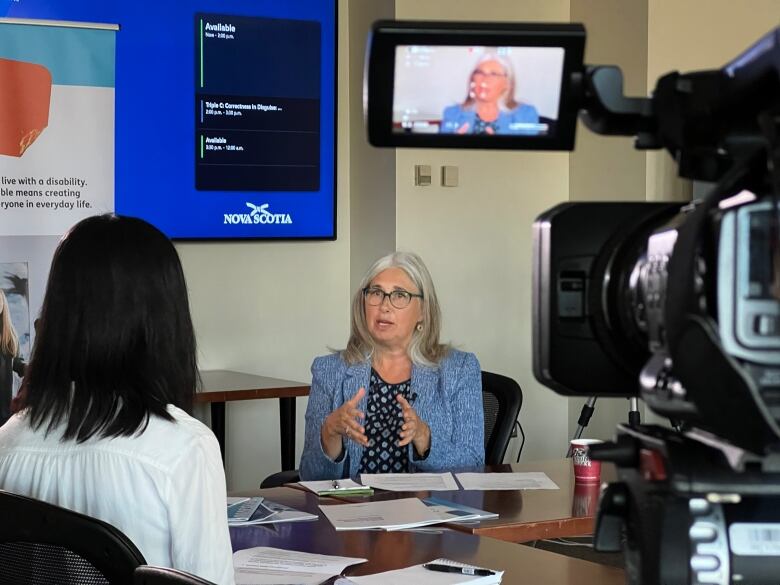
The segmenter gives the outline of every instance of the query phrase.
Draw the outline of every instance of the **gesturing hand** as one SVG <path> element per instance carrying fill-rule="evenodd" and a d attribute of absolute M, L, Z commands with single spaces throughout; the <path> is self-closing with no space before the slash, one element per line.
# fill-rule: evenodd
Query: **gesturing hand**
<path fill-rule="evenodd" d="M 321 437 L 323 448 L 330 457 L 334 459 L 338 457 L 342 449 L 342 436 L 354 441 L 365 447 L 368 446 L 368 440 L 361 422 L 365 415 L 357 407 L 361 399 L 365 396 L 366 392 L 364 388 L 360 388 L 353 397 L 328 415 L 323 423 L 321 430 Z"/>
<path fill-rule="evenodd" d="M 426 423 L 419 417 L 414 409 L 402 395 L 398 394 L 396 399 L 402 407 L 404 423 L 400 432 L 400 440 L 397 446 L 402 447 L 411 442 L 419 455 L 424 455 L 429 449 L 431 440 L 430 433 L 430 429 Z"/>

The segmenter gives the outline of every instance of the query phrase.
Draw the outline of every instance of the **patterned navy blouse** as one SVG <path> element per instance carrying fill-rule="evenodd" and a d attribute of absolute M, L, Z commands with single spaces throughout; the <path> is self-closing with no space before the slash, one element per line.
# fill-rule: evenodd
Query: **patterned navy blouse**
<path fill-rule="evenodd" d="M 493 133 L 498 133 L 498 126 L 496 122 L 497 121 L 487 122 L 477 115 L 473 127 L 472 134 L 488 134 L 487 128 L 492 129 Z"/>
<path fill-rule="evenodd" d="M 368 447 L 364 448 L 359 468 L 359 473 L 405 473 L 410 471 L 408 446 L 398 447 L 397 443 L 401 440 L 399 434 L 404 423 L 402 407 L 395 398 L 400 393 L 411 405 L 417 397 L 411 390 L 411 380 L 393 384 L 385 382 L 372 367 L 366 412 L 365 433 L 369 442 Z"/>

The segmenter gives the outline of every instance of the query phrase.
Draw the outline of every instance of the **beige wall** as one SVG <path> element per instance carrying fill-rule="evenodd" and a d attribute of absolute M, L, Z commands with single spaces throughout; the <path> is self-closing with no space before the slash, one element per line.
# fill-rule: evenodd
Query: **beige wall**
<path fill-rule="evenodd" d="M 349 81 L 350 153 L 350 188 L 351 194 L 350 217 L 350 270 L 351 274 L 350 289 L 355 290 L 368 267 L 378 258 L 396 249 L 395 174 L 395 150 L 388 148 L 373 148 L 368 144 L 366 130 L 363 120 L 363 70 L 368 32 L 373 22 L 381 18 L 392 19 L 394 15 L 394 0 L 349 0 L 349 67 L 352 74 Z"/>
<path fill-rule="evenodd" d="M 727 0 L 649 0 L 648 33 L 648 63 L 647 76 L 649 89 L 653 88 L 658 77 L 671 71 L 685 72 L 700 69 L 719 68 L 743 51 L 762 35 L 780 24 L 780 0 L 745 0 L 738 2 Z M 686 200 L 690 198 L 691 188 L 687 183 L 676 178 L 676 169 L 670 156 L 666 153 L 649 153 L 648 157 L 647 192 L 648 200 L 679 199 Z"/>
<path fill-rule="evenodd" d="M 731 60 L 746 49 L 761 36 L 780 24 L 780 0 L 744 0 L 738 3 L 731 0 L 648 0 L 649 6 L 648 31 L 648 84 L 652 87 L 658 77 L 668 72 L 676 70 L 683 72 L 705 68 L 718 68 Z"/>
<path fill-rule="evenodd" d="M 348 332 L 348 306 L 353 284 L 373 258 L 396 246 L 420 252 L 429 264 L 440 293 L 445 318 L 444 337 L 467 350 L 476 352 L 484 368 L 515 377 L 524 389 L 525 401 L 521 417 L 529 437 L 523 456 L 526 460 L 559 456 L 565 448 L 572 418 L 576 419 L 582 401 L 563 399 L 535 382 L 531 372 L 530 225 L 537 214 L 560 201 L 636 197 L 654 198 L 671 191 L 685 197 L 685 187 L 668 187 L 673 168 L 632 152 L 627 139 L 603 138 L 580 132 L 575 154 L 425 150 L 376 151 L 365 143 L 360 102 L 363 44 L 368 23 L 393 11 L 393 0 L 339 0 L 338 199 L 338 238 L 337 242 L 178 244 L 190 288 L 193 314 L 200 344 L 201 367 L 227 368 L 307 381 L 312 358 L 345 343 Z M 683 70 L 721 65 L 779 21 L 780 0 L 752 0 L 743 4 L 717 0 L 549 0 L 477 2 L 473 0 L 395 0 L 397 18 L 433 18 L 558 21 L 585 20 L 589 30 L 588 61 L 624 65 L 628 92 L 640 92 L 662 72 L 678 67 Z M 276 401 L 252 401 L 228 405 L 228 488 L 253 488 L 266 475 L 278 470 L 278 411 Z M 413 187 L 413 164 L 432 164 L 435 179 L 442 164 L 457 165 L 461 174 L 458 188 Z M 592 433 L 608 434 L 614 421 L 625 419 L 625 401 L 608 408 L 599 403 Z M 305 400 L 299 399 L 297 457 L 300 453 Z M 507 456 L 514 458 L 515 443 Z"/>
<path fill-rule="evenodd" d="M 618 65 L 623 72 L 624 94 L 631 96 L 647 96 L 647 0 L 571 0 L 571 21 L 584 23 L 587 33 L 585 62 L 594 65 Z M 571 156 L 569 183 L 571 200 L 580 201 L 610 200 L 614 201 L 645 200 L 645 155 L 633 148 L 633 137 L 600 136 L 591 132 L 580 122 L 578 126 L 576 148 Z"/>
<path fill-rule="evenodd" d="M 442 304 L 444 319 L 444 337 L 464 349 L 476 353 L 484 369 L 504 374 L 516 379 L 525 393 L 521 417 L 528 439 L 522 457 L 529 459 L 560 456 L 564 451 L 567 433 L 567 401 L 537 383 L 533 378 L 531 361 L 531 223 L 541 211 L 569 197 L 569 163 L 567 153 L 531 153 L 488 151 L 399 149 L 396 154 L 397 172 L 397 241 L 399 248 L 416 251 L 422 255 L 432 272 Z M 444 0 L 396 0 L 396 17 L 403 19 L 443 18 L 469 20 L 482 19 L 556 21 L 569 21 L 569 1 L 522 1 L 480 2 Z M 443 165 L 459 166 L 460 184 L 456 189 L 437 186 L 439 169 Z M 434 186 L 416 188 L 413 183 L 414 164 L 430 164 L 433 168 Z M 514 457 L 517 446 L 512 444 L 507 457 Z"/>

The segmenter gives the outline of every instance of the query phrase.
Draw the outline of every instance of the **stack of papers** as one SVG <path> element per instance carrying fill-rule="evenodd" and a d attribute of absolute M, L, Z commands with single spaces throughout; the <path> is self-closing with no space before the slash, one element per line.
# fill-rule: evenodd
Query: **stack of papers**
<path fill-rule="evenodd" d="M 456 476 L 464 490 L 507 490 L 530 489 L 546 489 L 555 490 L 559 488 L 544 472 L 482 473 L 469 473 L 457 473 Z"/>
<path fill-rule="evenodd" d="M 424 502 L 416 498 L 399 499 L 352 504 L 321 506 L 319 507 L 337 531 L 379 529 L 391 531 L 408 529 L 448 522 L 490 518 L 498 516 L 488 512 L 433 498 Z"/>
<path fill-rule="evenodd" d="M 228 498 L 228 526 L 246 526 L 275 523 L 303 521 L 317 520 L 318 516 L 289 507 L 260 497 L 246 498 Z"/>
<path fill-rule="evenodd" d="M 273 501 L 266 499 L 263 503 L 265 507 L 274 512 L 274 515 L 264 522 L 258 522 L 262 524 L 305 521 L 311 521 L 320 519 L 317 515 L 295 509 Z"/>
<path fill-rule="evenodd" d="M 543 472 L 515 472 L 505 473 L 491 472 L 483 473 L 471 472 L 457 473 L 454 478 L 451 472 L 439 473 L 373 474 L 361 474 L 360 478 L 362 485 L 350 479 L 318 481 L 302 481 L 299 485 L 321 496 L 372 495 L 372 488 L 396 492 L 448 491 L 469 490 L 511 490 L 536 489 L 555 490 L 560 488 Z"/>
<path fill-rule="evenodd" d="M 503 572 L 473 566 L 446 559 L 437 559 L 428 564 L 450 567 L 453 572 L 444 572 L 434 571 L 424 568 L 424 565 L 417 565 L 402 569 L 372 575 L 344 578 L 337 580 L 336 585 L 405 585 L 421 583 L 428 585 L 445 585 L 458 584 L 481 585 L 496 585 L 501 583 Z M 490 575 L 483 575 L 464 574 L 472 570 L 483 571 L 490 571 Z"/>
<path fill-rule="evenodd" d="M 443 491 L 457 491 L 462 488 L 466 490 L 560 489 L 544 472 L 478 473 L 474 472 L 460 473 L 456 474 L 460 487 L 451 472 L 443 473 L 361 474 L 360 479 L 364 486 L 396 492 Z M 332 495 L 336 493 L 344 493 L 343 489 L 334 491 L 333 487 L 326 485 L 332 482 L 300 482 L 303 486 L 316 491 L 306 484 L 319 484 L 324 491 L 317 491 L 322 495 Z M 348 485 L 358 489 L 363 486 L 350 480 L 337 480 L 342 489 Z"/>
<path fill-rule="evenodd" d="M 438 498 L 427 498 L 422 501 L 429 509 L 440 516 L 443 522 L 467 522 L 480 521 L 486 519 L 497 518 L 499 514 L 489 512 L 479 509 L 466 506 L 461 504 Z"/>
<path fill-rule="evenodd" d="M 233 499 L 232 503 L 228 498 L 227 508 L 228 526 L 236 526 L 263 523 L 276 513 L 263 505 L 264 498 L 260 497 Z"/>
<path fill-rule="evenodd" d="M 445 491 L 460 490 L 451 472 L 444 473 L 415 473 L 361 474 L 361 481 L 364 485 L 379 489 L 410 492 L 417 491 Z"/>
<path fill-rule="evenodd" d="M 320 496 L 332 496 L 373 495 L 373 489 L 369 486 L 359 484 L 350 479 L 341 479 L 339 480 L 309 481 L 302 481 L 298 484 Z"/>
<path fill-rule="evenodd" d="M 366 559 L 313 554 L 268 547 L 256 547 L 235 552 L 233 558 L 236 585 L 292 584 L 303 585 L 317 585 L 326 581 L 336 575 L 340 575 L 347 566 L 367 561 Z"/>

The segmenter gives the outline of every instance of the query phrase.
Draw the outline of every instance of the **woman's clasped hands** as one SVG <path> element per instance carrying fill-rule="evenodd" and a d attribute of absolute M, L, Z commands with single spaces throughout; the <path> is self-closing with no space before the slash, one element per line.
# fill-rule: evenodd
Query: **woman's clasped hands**
<path fill-rule="evenodd" d="M 321 435 L 323 448 L 331 458 L 336 459 L 342 452 L 342 438 L 353 441 L 364 447 L 369 447 L 369 441 L 362 423 L 366 415 L 357 407 L 367 392 L 361 387 L 353 397 L 327 416 L 322 426 Z M 403 411 L 403 424 L 399 433 L 398 446 L 402 447 L 412 443 L 418 453 L 423 454 L 430 447 L 430 428 L 417 414 L 415 410 L 405 398 L 399 394 L 396 398 Z"/>

